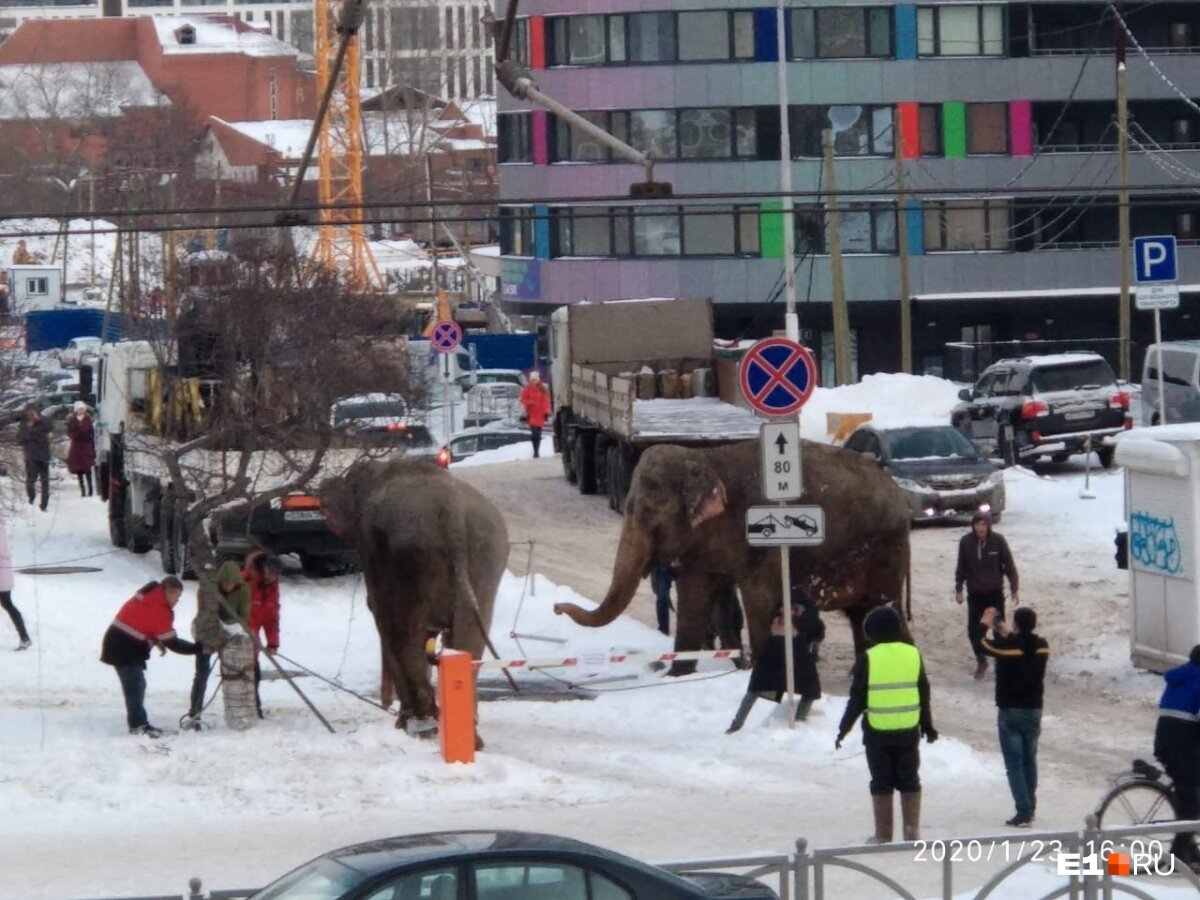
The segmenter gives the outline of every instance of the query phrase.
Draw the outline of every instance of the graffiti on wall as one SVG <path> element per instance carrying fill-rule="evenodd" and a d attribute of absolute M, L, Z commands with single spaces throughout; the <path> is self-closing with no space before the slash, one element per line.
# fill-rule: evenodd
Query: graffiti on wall
<path fill-rule="evenodd" d="M 1129 550 L 1132 562 L 1139 567 L 1169 575 L 1179 575 L 1182 570 L 1182 553 L 1174 517 L 1161 518 L 1144 511 L 1133 511 L 1130 518 Z"/>

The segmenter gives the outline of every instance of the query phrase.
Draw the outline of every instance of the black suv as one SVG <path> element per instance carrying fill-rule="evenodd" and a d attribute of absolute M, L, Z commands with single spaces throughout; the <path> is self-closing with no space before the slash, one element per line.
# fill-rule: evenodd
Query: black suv
<path fill-rule="evenodd" d="M 951 422 L 985 454 L 998 455 L 1005 465 L 1047 455 L 1057 463 L 1084 449 L 1088 439 L 1105 469 L 1112 464 L 1115 447 L 1102 443 L 1104 438 L 1130 427 L 1129 394 L 1118 386 L 1112 370 L 1104 358 L 1090 351 L 1000 360 L 987 368 L 973 388 L 960 390 L 960 401 L 951 413 Z"/>

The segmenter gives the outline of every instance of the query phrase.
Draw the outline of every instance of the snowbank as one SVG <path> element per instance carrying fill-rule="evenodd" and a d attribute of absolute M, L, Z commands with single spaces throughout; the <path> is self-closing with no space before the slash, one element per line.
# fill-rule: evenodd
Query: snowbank
<path fill-rule="evenodd" d="M 858 383 L 834 388 L 817 388 L 800 413 L 803 438 L 825 442 L 829 440 L 826 430 L 826 413 L 871 413 L 874 423 L 887 427 L 898 427 L 916 424 L 949 424 L 951 410 L 958 401 L 959 385 L 941 378 L 894 373 L 864 376 Z"/>

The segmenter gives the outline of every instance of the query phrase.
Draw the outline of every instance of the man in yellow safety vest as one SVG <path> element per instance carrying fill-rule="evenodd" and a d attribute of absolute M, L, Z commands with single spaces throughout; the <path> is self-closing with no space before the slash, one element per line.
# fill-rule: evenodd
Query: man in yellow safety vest
<path fill-rule="evenodd" d="M 904 638 L 899 615 L 892 606 L 884 606 L 871 611 L 864 623 L 865 635 L 871 646 L 855 663 L 848 703 L 840 725 L 835 747 L 839 749 L 860 715 L 864 714 L 863 735 L 871 781 L 875 831 L 867 843 L 889 843 L 893 835 L 893 791 L 900 791 L 904 841 L 918 840 L 920 815 L 919 742 L 921 735 L 931 744 L 939 735 L 933 727 L 929 687 L 919 650 Z"/>

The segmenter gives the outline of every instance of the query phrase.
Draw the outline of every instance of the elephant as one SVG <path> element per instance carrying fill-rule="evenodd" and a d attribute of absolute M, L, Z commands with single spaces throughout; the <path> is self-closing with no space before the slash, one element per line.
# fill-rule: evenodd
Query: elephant
<path fill-rule="evenodd" d="M 555 611 L 585 626 L 598 627 L 610 623 L 627 608 L 640 581 L 656 562 L 678 559 L 676 650 L 701 649 L 710 620 L 714 582 L 731 578 L 740 590 L 745 610 L 752 654 L 759 655 L 767 642 L 772 611 L 781 600 L 781 554 L 775 549 L 750 547 L 746 534 L 747 508 L 766 503 L 761 486 L 759 442 L 755 440 L 705 448 L 659 445 L 645 450 L 632 476 L 610 586 L 599 608 L 589 611 L 571 603 L 556 604 Z M 831 446 L 803 441 L 803 503 L 822 506 L 827 524 L 822 545 L 790 549 L 791 587 L 805 590 L 821 610 L 843 610 L 852 623 L 856 652 L 863 651 L 862 620 L 870 609 L 888 602 L 899 607 L 910 574 L 909 515 L 904 494 L 891 478 L 863 456 Z M 677 674 L 695 667 L 675 665 Z"/>
<path fill-rule="evenodd" d="M 445 645 L 480 658 L 487 640 L 497 590 L 506 567 L 509 549 L 508 531 L 502 515 L 485 496 L 428 460 L 404 459 L 358 462 L 341 477 L 324 481 L 319 491 L 330 529 L 355 545 L 367 586 L 367 601 L 379 632 L 385 674 L 395 687 L 401 704 L 397 726 L 427 736 L 436 732 L 437 705 L 429 674 L 426 641 L 440 633 L 446 633 Z"/>

